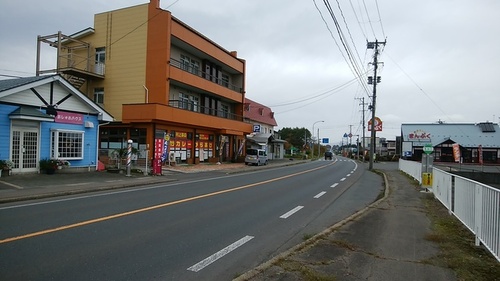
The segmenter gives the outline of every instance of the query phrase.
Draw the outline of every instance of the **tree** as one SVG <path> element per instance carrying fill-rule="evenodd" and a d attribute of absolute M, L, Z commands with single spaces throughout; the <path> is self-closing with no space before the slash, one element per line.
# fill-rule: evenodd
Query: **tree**
<path fill-rule="evenodd" d="M 307 129 L 303 127 L 304 128 L 289 128 L 285 127 L 280 130 L 279 133 L 282 139 L 286 140 L 289 143 L 287 144 L 298 148 L 303 148 L 306 140 L 303 138 L 306 137 L 309 142 L 311 138 L 311 132 Z"/>

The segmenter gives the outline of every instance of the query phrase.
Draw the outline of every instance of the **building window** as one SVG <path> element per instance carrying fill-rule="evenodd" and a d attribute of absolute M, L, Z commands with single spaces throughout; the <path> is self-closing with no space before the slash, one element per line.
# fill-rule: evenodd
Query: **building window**
<path fill-rule="evenodd" d="M 200 63 L 197 61 L 187 56 L 181 54 L 181 69 L 196 75 L 199 75 L 200 73 Z"/>
<path fill-rule="evenodd" d="M 105 63 L 105 48 L 103 47 L 99 47 L 101 48 L 96 48 L 95 62 L 98 63 Z"/>
<path fill-rule="evenodd" d="M 127 133 L 127 129 L 123 128 L 104 128 L 100 130 L 100 148 L 103 149 L 120 149 L 126 147 Z"/>
<path fill-rule="evenodd" d="M 222 73 L 222 80 L 221 78 L 222 86 L 223 86 L 228 88 L 229 86 L 229 75 Z"/>
<path fill-rule="evenodd" d="M 105 63 L 106 54 L 104 46 L 99 48 L 96 48 L 95 61 L 95 72 L 98 74 L 104 75 Z"/>
<path fill-rule="evenodd" d="M 181 93 L 179 93 L 179 101 L 178 99 L 179 104 L 178 107 L 184 109 L 188 110 L 189 106 L 189 96 L 185 94 Z"/>
<path fill-rule="evenodd" d="M 83 159 L 83 150 L 84 136 L 84 132 L 78 131 L 53 130 L 51 133 L 51 158 L 55 159 L 59 159 L 59 158 L 67 160 L 75 159 Z"/>
<path fill-rule="evenodd" d="M 221 107 L 221 117 L 228 118 L 229 116 L 229 106 L 225 104 L 222 104 Z"/>
<path fill-rule="evenodd" d="M 180 64 L 182 70 L 189 71 L 190 61 L 191 61 L 190 58 L 184 55 L 181 55 Z"/>
<path fill-rule="evenodd" d="M 101 105 L 104 104 L 104 88 L 95 88 L 94 91 L 94 102 Z"/>
<path fill-rule="evenodd" d="M 196 96 L 191 96 L 189 97 L 191 104 L 191 109 L 189 110 L 193 111 L 198 112 L 199 108 L 199 98 Z"/>

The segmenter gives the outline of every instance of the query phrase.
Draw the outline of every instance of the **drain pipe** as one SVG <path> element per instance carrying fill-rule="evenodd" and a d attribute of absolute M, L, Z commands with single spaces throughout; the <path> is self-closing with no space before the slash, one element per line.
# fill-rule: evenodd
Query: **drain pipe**
<path fill-rule="evenodd" d="M 148 89 L 144 84 L 143 87 L 145 89 L 146 93 L 146 99 L 145 103 L 150 103 L 148 102 L 149 96 L 149 90 Z"/>

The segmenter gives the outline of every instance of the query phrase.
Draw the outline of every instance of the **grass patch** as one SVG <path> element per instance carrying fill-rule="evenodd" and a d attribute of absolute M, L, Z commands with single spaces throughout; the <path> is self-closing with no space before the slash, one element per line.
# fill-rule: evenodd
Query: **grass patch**
<path fill-rule="evenodd" d="M 304 242 L 305 241 L 306 241 L 315 236 L 314 235 L 314 234 L 305 233 L 305 235 L 304 233 L 302 238 Z"/>
<path fill-rule="evenodd" d="M 459 280 L 489 281 L 496 280 L 500 280 L 500 264 L 485 248 L 474 246 L 475 239 L 472 233 L 459 221 L 454 216 L 450 215 L 444 206 L 430 194 L 424 197 L 424 203 L 428 212 L 428 216 L 432 223 L 432 232 L 426 236 L 427 240 L 437 243 L 441 249 L 441 253 L 427 262 L 438 265 L 448 267 L 455 271 Z"/>
<path fill-rule="evenodd" d="M 284 270 L 290 272 L 295 272 L 300 274 L 301 280 L 308 281 L 335 281 L 337 280 L 335 276 L 330 276 L 317 272 L 313 269 L 308 267 L 302 263 L 294 261 L 282 259 L 276 264 Z"/>

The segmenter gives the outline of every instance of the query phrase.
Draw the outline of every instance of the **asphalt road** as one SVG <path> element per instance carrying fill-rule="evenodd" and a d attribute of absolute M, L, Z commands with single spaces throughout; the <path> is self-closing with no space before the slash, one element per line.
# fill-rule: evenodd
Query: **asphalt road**
<path fill-rule="evenodd" d="M 186 178 L 174 183 L 153 185 L 149 188 L 132 189 L 37 201 L 36 206 L 24 203 L 0 209 L 0 279 L 6 280 L 229 280 L 301 242 L 305 236 L 314 235 L 373 202 L 382 189 L 382 179 L 354 162 L 341 157 L 333 161 L 316 161 L 305 164 L 209 178 Z"/>

